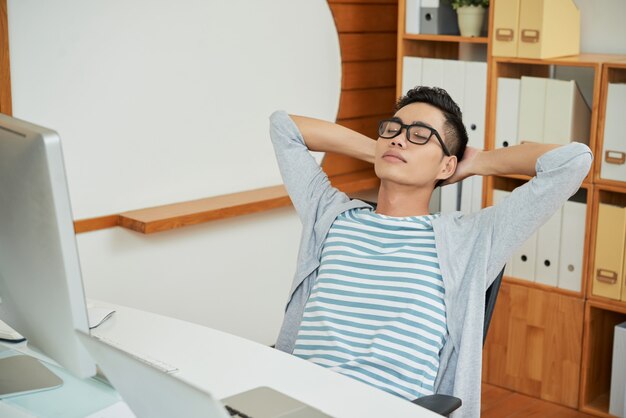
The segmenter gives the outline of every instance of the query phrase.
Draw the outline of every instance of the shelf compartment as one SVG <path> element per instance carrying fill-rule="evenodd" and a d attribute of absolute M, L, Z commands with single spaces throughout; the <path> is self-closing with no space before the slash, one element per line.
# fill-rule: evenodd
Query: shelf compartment
<path fill-rule="evenodd" d="M 505 281 L 513 284 L 522 285 L 531 288 L 566 296 L 571 296 L 580 298 L 584 297 L 587 286 L 589 265 L 589 259 L 585 255 L 589 253 L 589 240 L 585 239 L 581 269 L 581 286 L 579 291 L 571 290 L 536 282 L 509 276 L 505 276 Z M 493 194 L 494 190 L 501 190 L 511 192 L 528 181 L 524 176 L 488 176 L 486 183 L 486 190 L 484 194 L 485 205 L 489 206 L 493 205 Z M 569 199 L 586 204 L 585 230 L 588 231 L 592 216 L 593 188 L 590 184 L 582 184 L 576 194 Z"/>
<path fill-rule="evenodd" d="M 604 158 L 604 142 L 605 128 L 608 94 L 608 87 L 609 83 L 626 83 L 626 60 L 615 62 L 605 64 L 602 69 L 601 96 L 598 113 L 598 137 L 596 151 L 598 163 L 595 164 L 594 175 L 594 181 L 598 184 L 620 186 L 626 189 L 626 181 L 622 181 L 602 178 L 602 162 Z M 624 144 L 624 150 L 626 150 L 626 144 Z"/>
<path fill-rule="evenodd" d="M 585 333 L 583 343 L 583 354 L 581 376 L 581 411 L 603 417 L 614 417 L 608 413 L 611 375 L 612 354 L 615 325 L 626 321 L 626 307 L 617 307 L 601 302 L 587 300 L 585 308 Z"/>
<path fill-rule="evenodd" d="M 596 301 L 611 306 L 615 307 L 615 309 L 626 309 L 626 301 L 615 300 L 593 294 L 593 281 L 595 265 L 597 238 L 597 231 L 599 207 L 601 203 L 618 206 L 626 208 L 626 188 L 612 185 L 601 185 L 599 184 L 594 186 L 593 199 L 593 207 L 590 232 L 588 236 L 589 246 L 588 256 L 589 264 L 587 275 L 588 277 L 587 290 L 587 298 L 592 301 Z M 622 276 L 618 278 L 622 281 Z"/>

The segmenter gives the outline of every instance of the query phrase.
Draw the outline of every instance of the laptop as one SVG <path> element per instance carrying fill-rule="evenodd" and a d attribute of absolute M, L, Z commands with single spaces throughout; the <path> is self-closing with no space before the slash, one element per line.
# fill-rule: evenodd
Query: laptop
<path fill-rule="evenodd" d="M 77 330 L 77 335 L 111 384 L 120 394 L 137 418 L 169 418 L 173 417 L 198 418 L 228 418 L 232 417 L 251 418 L 332 418 L 310 406 L 268 387 L 260 387 L 226 398 L 220 402 L 204 390 L 151 365 L 96 336 Z"/>

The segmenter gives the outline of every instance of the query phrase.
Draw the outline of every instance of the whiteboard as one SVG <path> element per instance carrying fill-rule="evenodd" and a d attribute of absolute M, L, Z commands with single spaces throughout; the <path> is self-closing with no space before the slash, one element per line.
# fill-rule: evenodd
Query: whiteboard
<path fill-rule="evenodd" d="M 58 131 L 62 138 L 74 218 L 85 218 L 257 188 L 281 183 L 268 133 L 268 117 L 275 108 L 335 121 L 340 97 L 341 67 L 338 38 L 327 0 L 187 0 L 178 2 L 158 0 L 8 0 L 8 9 L 13 115 Z"/>

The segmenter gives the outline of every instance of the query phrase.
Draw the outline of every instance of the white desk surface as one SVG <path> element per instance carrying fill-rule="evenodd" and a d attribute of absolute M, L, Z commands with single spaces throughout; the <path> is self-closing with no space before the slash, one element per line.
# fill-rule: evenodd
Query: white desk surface
<path fill-rule="evenodd" d="M 221 399 L 258 386 L 269 386 L 315 407 L 337 418 L 379 418 L 383 417 L 440 418 L 440 416 L 407 401 L 309 362 L 252 341 L 192 323 L 134 309 L 97 302 L 101 305 L 114 307 L 116 313 L 91 333 L 118 343 L 120 347 L 136 354 L 145 355 L 177 367 L 179 371 L 175 373 L 178 377 L 207 390 L 216 398 Z"/>

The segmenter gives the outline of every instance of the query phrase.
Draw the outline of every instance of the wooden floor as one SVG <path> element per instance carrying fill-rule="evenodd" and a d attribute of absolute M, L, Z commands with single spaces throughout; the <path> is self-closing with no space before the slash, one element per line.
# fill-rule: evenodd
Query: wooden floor
<path fill-rule="evenodd" d="M 566 418 L 594 418 L 594 416 L 552 403 L 517 393 L 495 386 L 487 384 L 482 384 L 481 418 L 509 418 L 536 417 L 547 418 L 551 417 Z"/>

